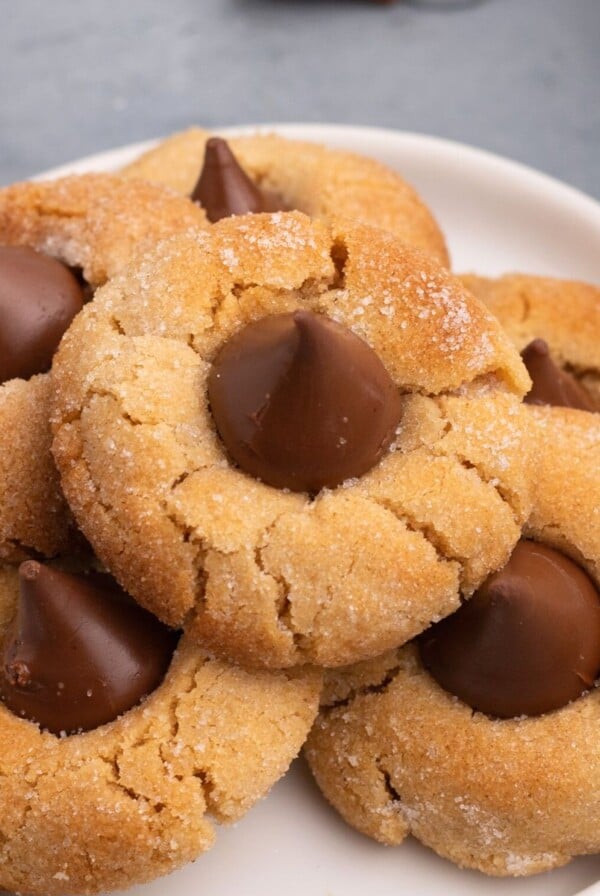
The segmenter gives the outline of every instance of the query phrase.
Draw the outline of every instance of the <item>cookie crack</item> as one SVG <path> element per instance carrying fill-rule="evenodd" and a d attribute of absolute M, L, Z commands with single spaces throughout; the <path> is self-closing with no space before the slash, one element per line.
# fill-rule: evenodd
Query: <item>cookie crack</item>
<path fill-rule="evenodd" d="M 262 559 L 262 548 L 256 547 L 254 553 L 256 564 L 261 572 L 271 578 L 278 585 L 279 591 L 279 598 L 276 606 L 277 620 L 279 624 L 289 632 L 296 646 L 300 633 L 294 629 L 293 621 L 291 616 L 292 606 L 290 598 L 291 588 L 290 584 L 281 571 L 269 571 L 266 569 Z"/>
<path fill-rule="evenodd" d="M 100 487 L 92 476 L 89 464 L 84 454 L 80 452 L 74 460 L 74 462 L 81 463 L 85 469 L 88 488 L 83 492 L 78 493 L 77 499 L 83 506 L 87 507 L 95 505 L 99 506 L 106 516 L 114 520 L 115 514 L 115 508 L 105 497 L 102 493 Z M 119 543 L 119 547 L 115 549 L 116 556 L 120 556 L 125 552 L 126 548 L 124 539 L 120 539 Z M 87 536 L 85 524 L 80 523 L 81 530 L 91 543 L 91 539 Z M 105 564 L 109 570 L 109 566 L 106 562 Z"/>
<path fill-rule="evenodd" d="M 65 411 L 58 419 L 53 415 L 51 421 L 56 424 L 56 430 L 60 431 L 64 426 L 81 421 L 84 411 L 88 410 L 93 398 L 98 397 L 107 397 L 113 399 L 119 408 L 119 413 L 122 418 L 133 426 L 145 425 L 147 426 L 166 425 L 140 420 L 121 407 L 121 398 L 118 393 L 108 388 L 102 388 L 95 386 L 90 386 L 86 391 L 79 406 L 70 412 Z"/>
<path fill-rule="evenodd" d="M 312 645 L 311 641 L 314 631 L 319 629 L 321 618 L 336 600 L 333 591 L 333 586 L 327 585 L 324 589 L 328 599 L 321 602 L 312 619 L 310 629 L 305 632 L 299 633 L 295 641 L 301 654 L 311 653 Z M 397 616 L 412 628 L 416 625 L 418 632 L 423 630 L 431 624 L 431 615 L 423 617 L 414 612 L 402 612 L 398 608 Z M 356 558 L 350 558 L 349 564 L 344 573 L 340 576 L 343 581 L 352 571 L 356 562 Z M 407 530 L 412 531 L 403 519 L 383 506 L 379 505 L 381 509 L 388 513 L 406 526 Z M 449 566 L 453 566 L 455 562 L 442 557 L 439 561 Z M 424 538 L 418 530 L 414 533 Z M 437 553 L 435 547 L 431 545 L 432 549 Z"/>
<path fill-rule="evenodd" d="M 214 816 L 218 816 L 219 811 L 218 802 L 214 796 L 216 787 L 209 771 L 205 768 L 197 767 L 193 769 L 191 776 L 199 781 L 208 812 Z"/>
<path fill-rule="evenodd" d="M 521 291 L 519 294 L 519 298 L 521 305 L 520 314 L 520 318 L 519 323 L 523 324 L 527 323 L 531 315 L 532 306 L 531 301 L 526 291 Z"/>
<path fill-rule="evenodd" d="M 507 506 L 513 518 L 514 523 L 518 528 L 522 527 L 523 521 L 516 505 L 517 501 L 515 494 L 496 477 L 489 477 L 479 465 L 468 458 L 458 453 L 454 453 L 451 455 L 464 469 L 474 471 L 484 484 L 494 489 L 498 496 Z"/>
<path fill-rule="evenodd" d="M 439 563 L 456 563 L 459 567 L 459 582 L 462 589 L 466 573 L 466 567 L 468 563 L 468 558 L 452 552 L 443 533 L 436 529 L 431 521 L 427 522 L 419 519 L 415 514 L 410 512 L 404 507 L 401 512 L 392 501 L 380 496 L 376 497 L 370 496 L 368 500 L 392 514 L 412 533 L 421 535 L 430 545 L 436 554 Z"/>
<path fill-rule="evenodd" d="M 348 248 L 345 242 L 340 236 L 333 240 L 330 250 L 330 256 L 335 272 L 334 276 L 329 285 L 331 289 L 344 289 L 346 285 L 346 266 L 348 261 L 349 253 Z"/>
<path fill-rule="evenodd" d="M 212 297 L 210 313 L 211 323 L 201 334 L 203 338 L 206 334 L 218 328 L 220 312 L 225 302 L 233 297 L 239 306 L 246 294 L 254 290 L 259 290 L 272 301 L 288 296 L 299 295 L 305 300 L 313 299 L 332 286 L 328 279 L 324 278 L 306 277 L 299 286 L 292 289 L 279 287 L 255 281 L 239 279 L 234 281 L 228 289 L 221 290 Z M 196 343 L 197 339 L 196 334 L 191 334 L 191 341 L 188 337 L 188 344 L 202 358 L 209 361 Z"/>
<path fill-rule="evenodd" d="M 280 298 L 298 296 L 305 302 L 309 304 L 314 303 L 325 292 L 332 288 L 332 282 L 329 278 L 308 276 L 296 288 L 280 288 L 252 282 L 238 282 L 232 288 L 232 293 L 238 301 L 244 298 L 245 293 L 254 289 L 260 290 L 268 296 L 272 301 Z"/>
<path fill-rule="evenodd" d="M 120 336 L 127 337 L 127 333 L 119 320 L 116 315 L 112 315 L 109 319 L 109 324 L 112 329 Z"/>
<path fill-rule="evenodd" d="M 181 783 L 186 780 L 195 779 L 199 781 L 207 811 L 215 817 L 219 817 L 219 805 L 216 796 L 216 787 L 209 766 L 196 765 L 184 774 L 174 774 L 169 757 L 165 756 L 166 744 L 160 743 L 158 747 L 159 756 L 167 776 L 172 777 Z M 171 701 L 168 707 L 170 726 L 170 745 L 174 745 L 180 732 L 179 711 L 183 703 L 184 698 L 190 695 L 199 688 L 198 675 L 208 659 L 202 656 L 198 664 L 186 682 L 180 683 L 177 694 Z M 203 697 L 210 693 L 218 684 L 219 680 L 228 674 L 228 670 L 224 668 L 215 674 L 214 678 L 203 690 Z"/>
<path fill-rule="evenodd" d="M 85 211 L 81 210 L 66 209 L 59 204 L 51 202 L 41 197 L 37 199 L 32 199 L 32 212 L 40 218 L 44 219 L 51 218 L 55 218 L 61 220 L 83 220 L 86 216 Z"/>
<path fill-rule="evenodd" d="M 518 494 L 514 492 L 496 476 L 488 476 L 482 465 L 458 451 L 445 449 L 443 438 L 433 449 L 434 455 L 453 459 L 465 469 L 472 471 L 478 476 L 482 483 L 494 489 L 501 500 L 506 504 L 512 515 L 515 525 L 519 528 L 524 524 L 518 508 L 519 503 Z M 454 429 L 452 421 L 444 414 L 443 409 L 439 408 L 444 422 L 444 434 L 448 435 Z"/>
<path fill-rule="evenodd" d="M 183 780 L 182 776 L 174 775 L 170 762 L 164 755 L 165 743 L 161 741 L 148 729 L 137 736 L 135 741 L 122 748 L 117 748 L 114 754 L 108 755 L 99 754 L 99 758 L 108 770 L 108 778 L 106 782 L 113 790 L 117 790 L 131 801 L 141 803 L 156 814 L 160 814 L 165 809 L 166 805 L 161 799 L 154 799 L 143 793 L 123 781 L 123 776 L 120 761 L 126 750 L 129 755 L 135 755 L 135 751 L 148 745 L 155 747 L 163 768 L 166 779 Z M 169 718 L 170 733 L 169 744 L 173 744 L 179 732 L 179 724 L 177 712 L 181 702 L 181 695 L 190 693 L 195 687 L 195 683 L 193 679 L 187 685 L 183 683 L 179 694 L 170 701 L 167 707 Z"/>
<path fill-rule="evenodd" d="M 181 521 L 174 512 L 170 511 L 168 507 L 168 499 L 164 496 L 160 501 L 160 507 L 168 519 L 180 532 L 185 543 L 192 543 L 197 545 L 197 551 L 193 561 L 197 579 L 195 588 L 200 600 L 204 592 L 205 583 L 204 576 L 204 560 L 206 553 L 206 545 L 194 539 L 194 530 Z M 75 417 L 61 421 L 58 431 L 65 425 L 80 424 L 84 410 L 89 407 L 91 401 L 95 396 L 111 398 L 117 405 L 121 419 L 133 427 L 142 426 L 149 428 L 169 425 L 162 423 L 152 423 L 136 419 L 122 408 L 118 397 L 111 390 L 92 388 L 86 393 L 85 400 Z M 109 517 L 114 518 L 115 514 L 115 507 L 105 499 L 100 487 L 92 475 L 89 464 L 84 452 L 80 452 L 77 456 L 76 460 L 85 466 L 88 482 L 93 491 L 86 503 L 88 507 L 96 502 Z M 196 470 L 186 471 L 179 474 L 170 484 L 169 491 L 172 492 Z M 124 542 L 117 551 L 118 556 L 124 552 L 125 547 Z"/>
<path fill-rule="evenodd" d="M 108 757 L 100 755 L 99 757 L 109 771 L 109 778 L 106 783 L 113 789 L 116 789 L 132 801 L 137 802 L 143 801 L 149 803 L 147 799 L 130 787 L 123 784 L 121 780 L 121 770 L 119 764 L 119 759 L 123 751 L 118 751 L 114 756 Z"/>
<path fill-rule="evenodd" d="M 205 598 L 207 584 L 206 561 L 209 550 L 208 541 L 203 537 L 198 535 L 195 527 L 188 524 L 180 517 L 176 511 L 169 508 L 167 496 L 161 500 L 161 508 L 167 518 L 180 534 L 184 544 L 188 544 L 194 548 L 194 555 L 190 558 L 194 574 L 194 579 L 193 583 L 194 605 L 188 609 L 188 615 L 193 614 L 195 609 Z M 203 468 L 199 467 L 195 470 L 182 472 L 172 483 L 169 490 L 170 494 L 191 475 Z"/>
<path fill-rule="evenodd" d="M 6 834 L 1 830 L 0 831 L 0 849 L 4 851 L 6 846 L 9 844 L 10 840 L 10 836 Z"/>
<path fill-rule="evenodd" d="M 248 291 L 255 289 L 269 289 L 256 281 L 250 281 L 238 280 L 233 283 L 229 294 L 233 295 L 238 300 L 244 297 L 244 294 Z M 272 290 L 273 294 L 278 294 L 282 290 Z M 219 313 L 217 308 L 215 311 L 215 316 Z M 227 296 L 228 292 L 224 295 Z"/>
<path fill-rule="evenodd" d="M 177 699 L 170 702 L 168 708 L 171 738 L 173 739 L 178 736 L 180 729 L 180 724 L 178 716 L 178 712 L 180 704 L 180 700 Z M 185 692 L 189 694 L 189 691 Z"/>
<path fill-rule="evenodd" d="M 181 726 L 179 719 L 179 711 L 183 703 L 183 698 L 187 697 L 195 691 L 198 686 L 196 676 L 206 662 L 206 657 L 199 657 L 199 662 L 192 674 L 182 681 L 180 680 L 178 684 L 178 691 L 169 702 L 166 709 L 168 715 L 170 734 L 169 745 L 173 745 L 179 736 Z M 165 771 L 169 777 L 173 774 L 169 761 L 164 754 L 167 744 L 163 741 L 158 744 L 158 752 Z M 182 780 L 182 776 L 173 775 L 177 780 Z M 149 738 L 146 742 L 150 742 L 153 738 Z M 143 744 L 135 744 L 139 746 Z"/>
<path fill-rule="evenodd" d="M 380 757 L 375 758 L 375 765 L 381 776 L 384 788 L 391 803 L 396 805 L 402 803 L 402 798 L 400 794 L 396 789 L 393 784 L 390 772 L 385 768 Z"/>
<path fill-rule="evenodd" d="M 279 521 L 289 511 L 285 511 L 276 516 L 262 534 L 261 544 L 254 547 L 254 561 L 260 572 L 271 579 L 278 585 L 279 597 L 275 607 L 278 624 L 291 636 L 293 647 L 298 650 L 300 646 L 300 641 L 302 634 L 295 629 L 292 617 L 292 603 L 290 599 L 291 585 L 284 575 L 280 570 L 270 570 L 267 566 L 263 553 L 268 548 L 270 535 L 277 525 Z"/>
<path fill-rule="evenodd" d="M 19 827 L 23 827 L 26 825 L 28 816 L 33 813 L 37 806 L 39 784 L 43 779 L 53 775 L 53 770 L 45 771 L 38 770 L 33 771 L 30 764 L 23 772 L 23 777 L 30 787 L 30 795 L 25 804 L 21 815 Z M 3 777 L 10 777 L 10 775 L 3 775 Z"/>
<path fill-rule="evenodd" d="M 374 682 L 351 689 L 346 697 L 321 705 L 320 710 L 323 714 L 328 714 L 337 709 L 346 707 L 353 703 L 357 698 L 371 694 L 380 694 L 385 693 L 395 680 L 404 667 L 402 663 L 398 663 L 387 670 L 379 681 Z"/>
<path fill-rule="evenodd" d="M 0 559 L 10 562 L 19 562 L 26 559 L 31 559 L 46 563 L 49 558 L 45 554 L 34 547 L 26 544 L 20 539 L 13 537 L 3 538 L 3 544 L 5 545 L 0 552 Z"/>

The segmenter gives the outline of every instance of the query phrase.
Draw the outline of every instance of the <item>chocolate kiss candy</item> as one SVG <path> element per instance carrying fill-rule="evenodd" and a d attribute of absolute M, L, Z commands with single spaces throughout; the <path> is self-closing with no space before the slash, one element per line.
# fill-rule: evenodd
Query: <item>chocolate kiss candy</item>
<path fill-rule="evenodd" d="M 569 407 L 593 412 L 600 410 L 595 404 L 591 396 L 571 374 L 557 366 L 552 359 L 546 342 L 541 339 L 535 339 L 527 345 L 521 354 L 524 363 L 533 382 L 532 388 L 524 399 L 525 403 Z"/>
<path fill-rule="evenodd" d="M 7 634 L 0 677 L 0 698 L 16 715 L 26 718 L 55 734 L 89 730 L 111 721 L 136 704 L 160 684 L 170 663 L 178 635 L 165 627 L 149 613 L 136 605 L 107 574 L 72 575 L 33 561 L 25 561 L 20 568 L 20 599 L 16 617 Z"/>
<path fill-rule="evenodd" d="M 250 213 L 273 212 L 287 209 L 278 196 L 262 192 L 243 170 L 237 161 L 226 141 L 220 138 L 210 138 L 206 143 L 203 167 L 197 183 L 191 195 L 192 200 L 199 203 L 205 210 L 209 221 L 214 222 L 226 217 Z"/>
<path fill-rule="evenodd" d="M 52 258 L 26 247 L 0 247 L 0 383 L 19 376 L 26 379 L 35 374 L 45 372 L 50 368 L 53 356 L 64 333 L 83 304 L 83 291 L 76 278 L 66 266 Z"/>
<path fill-rule="evenodd" d="M 423 664 L 441 686 L 475 709 L 495 717 L 535 716 L 562 707 L 591 687 L 600 671 L 600 594 L 588 575 L 565 555 L 545 545 L 530 541 L 519 541 L 506 567 L 488 578 L 475 595 L 456 612 L 431 628 L 419 640 Z"/>
<path fill-rule="evenodd" d="M 296 491 L 318 492 L 323 487 L 333 488 L 347 479 L 360 476 L 376 464 L 392 440 L 400 418 L 400 401 L 398 391 L 379 358 L 365 342 L 346 328 L 324 316 L 300 309 L 295 312 L 266 317 L 245 327 L 223 346 L 213 364 L 208 385 L 210 403 L 218 431 L 233 460 L 245 471 L 271 485 Z"/>

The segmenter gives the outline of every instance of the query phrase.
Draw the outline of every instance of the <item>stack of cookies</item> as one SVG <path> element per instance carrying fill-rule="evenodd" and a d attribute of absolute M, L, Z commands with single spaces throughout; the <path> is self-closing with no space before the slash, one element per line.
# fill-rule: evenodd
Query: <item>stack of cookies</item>
<path fill-rule="evenodd" d="M 386 844 L 399 844 L 410 833 L 457 864 L 497 875 L 532 874 L 599 850 L 600 760 L 595 744 L 600 724 L 600 522 L 597 462 L 600 458 L 600 292 L 590 286 L 514 276 L 495 281 L 450 274 L 444 238 L 430 211 L 402 178 L 372 160 L 274 136 L 239 137 L 229 143 L 196 129 L 170 138 L 118 175 L 88 175 L 0 190 L 0 417 L 4 424 L 0 487 L 0 777 L 0 885 L 14 892 L 52 896 L 99 893 L 153 879 L 195 859 L 214 842 L 214 824 L 238 820 L 282 776 L 302 747 L 322 793 L 353 827 Z"/>

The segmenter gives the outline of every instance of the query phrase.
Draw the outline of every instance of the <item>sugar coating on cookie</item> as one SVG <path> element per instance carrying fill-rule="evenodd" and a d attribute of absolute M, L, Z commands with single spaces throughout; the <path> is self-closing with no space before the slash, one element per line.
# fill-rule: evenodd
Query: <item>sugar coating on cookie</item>
<path fill-rule="evenodd" d="M 563 550 L 597 578 L 600 574 L 594 551 L 600 523 L 600 510 L 595 503 L 597 473 L 600 461 L 598 442 L 600 434 L 600 415 L 555 406 L 527 407 L 527 428 L 531 439 L 532 483 L 536 494 L 529 526 L 551 544 Z M 600 288 L 587 283 L 520 274 L 509 274 L 496 279 L 463 274 L 460 281 L 490 308 L 520 352 L 540 337 L 547 343 L 553 362 L 573 377 L 590 398 L 590 405 L 600 409 Z"/>
<path fill-rule="evenodd" d="M 448 267 L 449 258 L 443 234 L 433 216 L 414 189 L 395 172 L 373 159 L 309 142 L 290 140 L 274 134 L 254 135 L 228 138 L 227 142 L 244 170 L 261 189 L 282 198 L 287 207 L 301 211 L 313 217 L 326 218 L 345 216 L 359 222 L 383 228 L 395 234 L 409 245 L 424 249 Z M 200 172 L 206 144 L 212 134 L 197 128 L 175 134 L 160 143 L 124 168 L 121 173 L 125 176 L 138 177 L 165 184 L 187 195 L 192 193 Z"/>
<path fill-rule="evenodd" d="M 67 497 L 81 527 L 108 568 L 137 600 L 168 623 L 182 625 L 205 647 L 245 664 L 279 668 L 305 662 L 334 666 L 372 656 L 417 634 L 433 620 L 448 614 L 493 570 L 505 563 L 528 513 L 529 480 L 522 460 L 521 397 L 530 385 L 517 356 L 492 317 L 431 259 L 381 231 L 354 224 L 325 225 L 297 213 L 227 218 L 204 233 L 176 238 L 152 251 L 105 287 L 72 325 L 55 361 L 54 451 Z M 218 349 L 248 322 L 300 308 L 327 316 L 362 338 L 380 358 L 401 393 L 401 421 L 392 447 L 369 473 L 313 496 L 270 487 L 232 465 L 218 437 L 207 400 L 207 380 Z"/>
<path fill-rule="evenodd" d="M 466 288 L 487 305 L 520 351 L 535 339 L 541 338 L 548 343 L 551 355 L 557 364 L 571 373 L 600 406 L 600 287 L 582 282 L 519 274 L 509 274 L 496 279 L 468 274 L 460 277 Z"/>
<path fill-rule="evenodd" d="M 170 234 L 204 226 L 204 216 L 194 205 L 168 190 L 155 185 L 103 174 L 70 177 L 48 183 L 22 183 L 0 190 L 0 246 L 27 247 L 49 255 L 80 271 L 90 288 L 95 289 L 117 272 L 143 243 L 164 238 Z M 43 374 L 27 380 L 15 378 L 0 385 L 0 426 L 5 438 L 0 453 L 0 559 L 15 561 L 34 553 L 50 556 L 64 549 L 70 537 L 70 515 L 61 495 L 56 471 L 49 451 L 50 433 L 48 424 L 50 383 L 48 374 Z"/>
<path fill-rule="evenodd" d="M 215 823 L 229 823 L 238 820 L 283 775 L 302 745 L 317 710 L 321 678 L 317 670 L 248 673 L 213 659 L 185 638 L 181 641 L 163 684 L 142 703 L 113 722 L 83 734 L 57 738 L 0 706 L 0 773 L 2 777 L 0 828 L 2 844 L 1 884 L 12 891 L 51 896 L 90 894 L 124 888 L 161 876 L 195 859 L 215 842 Z M 17 569 L 0 566 L 0 630 L 3 635 L 14 613 L 17 587 Z"/>
<path fill-rule="evenodd" d="M 491 719 L 442 689 L 426 671 L 414 643 L 368 662 L 327 673 L 321 713 L 309 737 L 305 752 L 321 791 L 351 826 L 384 843 L 400 844 L 410 833 L 452 862 L 493 875 L 530 875 L 563 865 L 576 855 L 599 852 L 600 762 L 597 745 L 600 722 L 600 690 L 598 686 L 562 708 L 532 718 Z M 600 492 L 597 473 L 600 461 L 600 419 L 595 415 L 560 408 L 528 407 L 535 484 L 532 512 L 524 529 L 526 536 L 563 552 L 585 570 L 598 587 L 600 583 Z M 506 657 L 510 661 L 511 644 L 506 644 Z"/>
<path fill-rule="evenodd" d="M 49 375 L 39 375 L 28 381 L 13 380 L 0 386 L 0 427 L 8 443 L 0 451 L 0 557 L 9 560 L 24 559 L 31 550 L 46 556 L 51 556 L 64 548 L 69 540 L 71 517 L 61 493 L 58 474 L 51 456 L 51 434 L 49 424 L 51 383 Z"/>
<path fill-rule="evenodd" d="M 531 442 L 530 455 L 532 462 L 532 511 L 525 527 L 525 533 L 562 551 L 586 570 L 596 581 L 600 581 L 600 499 L 598 487 L 598 472 L 600 468 L 600 414 L 592 414 L 572 409 L 551 407 L 528 407 L 528 428 Z"/>
<path fill-rule="evenodd" d="M 146 241 L 150 243 L 189 228 L 202 227 L 205 219 L 201 211 L 191 203 L 182 201 L 173 191 L 141 181 L 108 174 L 86 174 L 66 177 L 55 181 L 18 183 L 0 190 L 0 244 L 29 246 L 61 260 L 71 266 L 80 268 L 87 283 L 96 288 L 116 273 Z"/>
<path fill-rule="evenodd" d="M 600 844 L 596 819 L 600 808 L 600 764 L 596 745 L 600 719 L 600 691 L 594 691 L 553 713 L 530 719 L 491 720 L 442 690 L 425 671 L 412 644 L 358 667 L 351 668 L 336 681 L 334 673 L 329 673 L 329 696 L 307 742 L 305 753 L 322 792 L 349 824 L 376 840 L 391 845 L 399 844 L 410 834 L 458 865 L 501 876 L 535 874 L 567 863 L 575 855 L 599 852 Z"/>

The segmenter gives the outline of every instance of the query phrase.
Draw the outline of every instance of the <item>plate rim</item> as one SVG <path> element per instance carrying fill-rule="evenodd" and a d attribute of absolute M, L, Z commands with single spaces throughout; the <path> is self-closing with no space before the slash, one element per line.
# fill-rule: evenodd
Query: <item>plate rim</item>
<path fill-rule="evenodd" d="M 593 217 L 600 230 L 600 202 L 585 192 L 533 167 L 500 154 L 465 143 L 433 135 L 416 132 L 370 126 L 338 123 L 298 122 L 268 122 L 235 126 L 206 128 L 212 132 L 225 135 L 276 132 L 292 139 L 300 139 L 327 143 L 328 139 L 346 139 L 364 141 L 376 140 L 380 144 L 404 144 L 407 149 L 417 149 L 435 155 L 461 152 L 470 164 L 499 169 L 499 174 L 511 177 L 527 185 L 528 189 L 536 188 L 547 196 L 548 192 L 558 193 L 557 199 L 570 205 L 581 214 Z M 119 155 L 131 155 L 132 159 L 156 145 L 167 137 L 163 136 L 142 141 L 125 144 L 97 153 L 85 156 L 45 170 L 31 177 L 36 180 L 51 179 L 86 170 L 108 170 L 112 159 Z"/>

